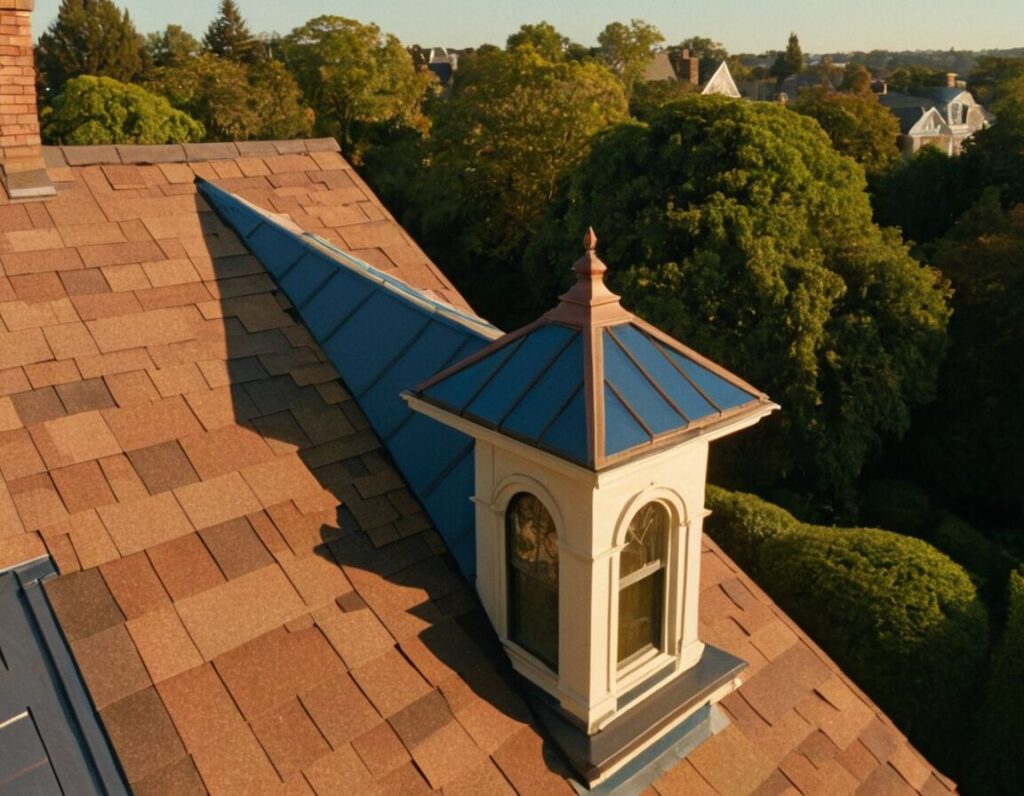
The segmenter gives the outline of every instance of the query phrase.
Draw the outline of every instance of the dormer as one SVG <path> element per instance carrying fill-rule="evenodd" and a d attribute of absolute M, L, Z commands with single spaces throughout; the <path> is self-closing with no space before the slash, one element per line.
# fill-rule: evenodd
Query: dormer
<path fill-rule="evenodd" d="M 603 281 L 606 267 L 596 255 L 593 230 L 585 236 L 585 254 L 573 267 L 578 280 L 550 312 L 433 377 L 405 397 L 412 408 L 473 438 L 475 442 L 476 590 L 513 666 L 539 698 L 540 714 L 590 784 L 602 781 L 656 740 L 663 737 L 736 687 L 743 661 L 702 643 L 698 636 L 699 563 L 709 443 L 754 424 L 777 408 L 763 393 L 627 311 Z"/>

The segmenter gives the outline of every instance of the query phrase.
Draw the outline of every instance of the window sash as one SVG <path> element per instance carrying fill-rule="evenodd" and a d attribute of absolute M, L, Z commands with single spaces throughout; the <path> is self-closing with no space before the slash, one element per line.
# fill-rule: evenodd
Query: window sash
<path fill-rule="evenodd" d="M 619 589 L 620 593 L 624 589 L 664 568 L 666 564 L 661 560 L 656 560 L 639 569 L 619 579 Z"/>

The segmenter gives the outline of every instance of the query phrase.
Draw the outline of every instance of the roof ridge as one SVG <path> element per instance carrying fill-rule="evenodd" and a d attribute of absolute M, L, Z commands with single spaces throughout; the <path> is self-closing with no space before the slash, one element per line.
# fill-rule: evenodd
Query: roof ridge
<path fill-rule="evenodd" d="M 79 145 L 58 145 L 42 147 L 43 160 L 48 168 L 95 165 L 132 165 L 203 162 L 214 160 L 229 160 L 238 158 L 296 154 L 311 154 L 321 152 L 340 152 L 340 147 L 335 138 L 317 138 L 313 139 L 267 140 L 232 142 L 210 142 L 175 144 Z"/>

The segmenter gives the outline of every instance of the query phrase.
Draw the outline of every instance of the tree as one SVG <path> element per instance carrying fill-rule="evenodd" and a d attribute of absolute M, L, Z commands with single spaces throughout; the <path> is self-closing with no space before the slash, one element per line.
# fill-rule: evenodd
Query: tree
<path fill-rule="evenodd" d="M 541 57 L 532 47 L 479 53 L 461 65 L 451 96 L 438 107 L 430 138 L 419 160 L 396 180 L 389 177 L 402 162 L 386 153 L 370 170 L 373 185 L 405 186 L 397 195 L 385 191 L 385 200 L 406 209 L 402 219 L 437 260 L 445 263 L 447 272 L 483 315 L 510 328 L 524 319 L 519 302 L 531 296 L 519 264 L 525 243 L 532 235 L 559 184 L 585 156 L 593 133 L 626 116 L 626 101 L 621 84 L 609 70 L 597 62 L 551 62 Z"/>
<path fill-rule="evenodd" d="M 1024 337 L 1024 203 L 1004 210 L 995 189 L 989 189 L 933 249 L 933 261 L 953 283 L 952 347 L 940 373 L 938 400 L 916 419 L 909 454 L 943 498 L 988 528 L 1024 528 L 1024 450 L 1018 442 L 1024 438 L 1024 415 L 1018 406 L 1024 386 L 1024 370 L 1020 366 Z"/>
<path fill-rule="evenodd" d="M 817 121 L 828 135 L 837 151 L 852 158 L 862 165 L 869 176 L 881 174 L 899 157 L 898 139 L 900 130 L 896 117 L 870 94 L 866 95 L 835 93 L 820 89 L 802 91 L 797 100 L 788 107 Z"/>
<path fill-rule="evenodd" d="M 251 33 L 237 5 L 235 0 L 221 0 L 218 16 L 211 22 L 203 38 L 203 45 L 206 51 L 220 57 L 245 63 L 253 63 L 263 59 L 265 55 L 262 45 Z"/>
<path fill-rule="evenodd" d="M 1024 75 L 1024 58 L 1007 58 L 987 55 L 979 56 L 969 75 L 968 88 L 979 103 L 983 105 L 990 106 L 1000 98 L 999 86 Z"/>
<path fill-rule="evenodd" d="M 173 108 L 166 99 L 149 93 L 137 86 L 123 83 L 107 77 L 81 76 L 67 81 L 62 91 L 43 112 L 41 118 L 43 135 L 46 140 L 56 143 L 75 145 L 116 144 L 160 144 L 199 141 L 205 136 L 203 126 L 186 114 Z"/>
<path fill-rule="evenodd" d="M 872 96 L 872 77 L 870 72 L 864 66 L 850 61 L 846 66 L 844 71 L 840 89 L 845 92 L 858 95 L 868 96 Z"/>
<path fill-rule="evenodd" d="M 122 11 L 110 0 L 62 0 L 57 17 L 39 39 L 37 50 L 37 61 L 47 88 L 52 93 L 58 93 L 67 80 L 82 75 L 105 76 L 124 82 L 131 81 L 140 71 L 142 64 L 140 53 L 143 44 L 126 11 Z"/>
<path fill-rule="evenodd" d="M 623 82 L 628 96 L 632 91 L 635 84 L 641 79 L 646 68 L 652 59 L 654 48 L 664 41 L 664 37 L 656 27 L 639 19 L 632 19 L 628 26 L 619 22 L 614 22 L 607 25 L 598 36 L 602 59 Z"/>
<path fill-rule="evenodd" d="M 266 138 L 292 138 L 307 134 L 312 127 L 312 112 L 302 104 L 302 95 L 295 81 L 280 62 L 272 61 L 249 66 L 245 64 L 204 53 L 180 65 L 158 69 L 147 86 L 204 124 L 209 139 L 230 141 Z"/>
<path fill-rule="evenodd" d="M 908 429 L 910 408 L 933 397 L 936 372 L 946 345 L 947 289 L 939 275 L 913 261 L 896 233 L 873 225 L 861 166 L 837 154 L 816 122 L 776 105 L 694 95 L 663 109 L 648 125 L 622 125 L 599 137 L 590 154 L 560 194 L 525 262 L 540 305 L 549 305 L 566 282 L 565 264 L 573 262 L 583 230 L 592 224 L 603 241 L 603 258 L 618 272 L 615 282 L 631 307 L 643 317 L 766 390 L 785 410 L 737 443 L 719 444 L 715 470 L 735 483 L 766 485 L 783 478 L 843 512 L 852 509 L 855 482 L 867 457 L 885 436 L 899 436 Z"/>
<path fill-rule="evenodd" d="M 801 73 L 804 67 L 804 60 L 797 34 L 791 33 L 785 50 L 777 54 L 769 73 L 780 82 L 791 75 Z"/>
<path fill-rule="evenodd" d="M 908 160 L 898 158 L 887 172 L 873 175 L 871 186 L 875 221 L 880 225 L 901 228 L 905 240 L 921 244 L 932 241 L 943 236 L 973 201 L 974 189 L 967 184 L 970 171 L 966 166 L 964 157 L 951 157 L 937 147 L 925 146 Z"/>
<path fill-rule="evenodd" d="M 969 141 L 964 154 L 965 170 L 972 174 L 977 187 L 974 196 L 978 197 L 985 186 L 999 187 L 1004 205 L 1010 205 L 1024 201 L 1024 75 L 1006 80 L 995 87 L 999 97 L 991 107 L 996 117 L 996 123 L 978 132 Z"/>
<path fill-rule="evenodd" d="M 636 84 L 629 101 L 629 114 L 639 121 L 647 121 L 662 107 L 697 91 L 697 87 L 687 81 L 657 80 L 659 81 L 642 81 Z"/>
<path fill-rule="evenodd" d="M 887 79 L 888 90 L 904 93 L 913 93 L 914 90 L 926 87 L 937 87 L 944 86 L 946 82 L 946 70 L 931 68 L 919 65 L 911 65 L 905 67 L 901 67 L 892 72 Z"/>
<path fill-rule="evenodd" d="M 200 51 L 200 43 L 190 34 L 178 25 L 171 24 L 166 27 L 164 31 L 147 34 L 145 47 L 149 62 L 154 67 L 180 66 L 198 55 Z"/>
<path fill-rule="evenodd" d="M 536 24 L 525 24 L 520 27 L 519 31 L 509 36 L 507 40 L 506 50 L 511 50 L 524 46 L 532 46 L 541 56 L 550 61 L 557 62 L 565 59 L 566 52 L 571 44 L 570 40 L 561 34 L 549 23 L 543 21 Z"/>
<path fill-rule="evenodd" d="M 285 63 L 295 76 L 308 102 L 316 112 L 318 128 L 323 132 L 337 137 L 344 153 L 358 160 L 373 127 L 425 127 L 427 123 L 420 106 L 434 78 L 428 71 L 415 71 L 410 55 L 395 36 L 382 34 L 376 25 L 366 25 L 339 16 L 320 16 L 293 30 L 280 44 Z"/>

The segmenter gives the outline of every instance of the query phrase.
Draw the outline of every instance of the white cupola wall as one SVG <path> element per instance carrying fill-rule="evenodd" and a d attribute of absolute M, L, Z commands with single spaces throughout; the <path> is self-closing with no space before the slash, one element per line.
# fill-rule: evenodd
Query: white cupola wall
<path fill-rule="evenodd" d="M 718 650 L 710 657 L 698 636 L 699 567 L 709 442 L 750 426 L 778 408 L 763 393 L 626 311 L 602 281 L 606 267 L 595 254 L 596 238 L 590 230 L 585 239 L 586 254 L 573 266 L 578 280 L 552 311 L 441 373 L 405 396 L 412 408 L 474 439 L 475 474 L 477 593 L 516 671 L 555 701 L 570 723 L 590 737 L 592 758 L 597 737 L 671 685 L 679 691 L 682 674 L 704 668 L 689 678 L 703 689 L 697 698 L 664 717 L 665 705 L 651 719 L 662 724 L 642 743 L 633 743 L 632 755 L 738 685 L 735 674 L 743 664 Z M 587 779 L 598 782 L 630 759 L 621 753 L 614 759 L 585 761 Z"/>

